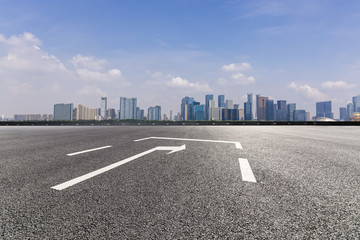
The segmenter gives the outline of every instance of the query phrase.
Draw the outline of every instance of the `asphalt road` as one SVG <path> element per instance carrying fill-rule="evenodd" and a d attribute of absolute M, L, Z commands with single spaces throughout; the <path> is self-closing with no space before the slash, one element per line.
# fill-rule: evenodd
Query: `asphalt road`
<path fill-rule="evenodd" d="M 64 127 L 0 127 L 0 239 L 221 239 L 360 239 L 360 127 L 314 126 L 179 126 L 142 126 Z M 178 147 L 186 144 L 186 149 L 169 154 L 170 150 L 159 150 L 151 152 L 122 165 L 58 191 L 52 187 L 160 146 Z M 229 141 L 241 143 L 242 149 L 231 143 L 165 139 L 152 139 L 133 141 L 149 137 L 162 137 Z M 240 167 L 239 158 L 247 159 L 256 182 L 242 180 L 250 172 Z M 71 156 L 67 154 L 111 145 L 111 147 Z"/>

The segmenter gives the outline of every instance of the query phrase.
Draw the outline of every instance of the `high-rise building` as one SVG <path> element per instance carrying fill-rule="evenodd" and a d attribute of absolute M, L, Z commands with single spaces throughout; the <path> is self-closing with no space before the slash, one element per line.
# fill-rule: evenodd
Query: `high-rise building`
<path fill-rule="evenodd" d="M 356 96 L 355 96 L 352 98 L 353 102 L 353 106 L 354 112 L 360 112 L 360 95 Z"/>
<path fill-rule="evenodd" d="M 207 94 L 205 97 L 205 120 L 209 120 L 209 101 L 212 100 L 213 100 L 213 95 L 211 94 Z"/>
<path fill-rule="evenodd" d="M 347 111 L 346 107 L 340 107 L 339 111 L 340 119 L 341 121 L 345 121 L 347 116 Z"/>
<path fill-rule="evenodd" d="M 161 119 L 161 106 L 157 106 L 153 107 L 149 107 L 148 110 L 148 120 L 155 120 L 160 121 Z"/>
<path fill-rule="evenodd" d="M 116 110 L 112 108 L 109 108 L 108 110 L 108 114 L 107 112 L 108 119 L 115 119 L 116 117 Z"/>
<path fill-rule="evenodd" d="M 354 112 L 353 104 L 350 100 L 347 105 L 347 108 L 346 121 L 350 121 L 351 117 Z"/>
<path fill-rule="evenodd" d="M 200 104 L 199 102 L 195 102 L 194 98 L 185 96 L 182 100 L 181 107 L 181 117 L 183 121 L 192 120 L 194 120 L 195 117 L 194 108 L 195 105 L 199 105 Z"/>
<path fill-rule="evenodd" d="M 302 121 L 300 122 L 305 121 L 306 121 L 306 111 L 304 110 L 295 110 L 294 115 L 294 121 L 299 121 L 297 122 Z"/>
<path fill-rule="evenodd" d="M 119 118 L 120 120 L 127 119 L 136 119 L 136 118 L 137 98 L 130 98 L 120 97 L 120 101 Z"/>
<path fill-rule="evenodd" d="M 277 121 L 287 121 L 288 119 L 288 112 L 287 107 L 286 100 L 278 100 L 277 103 L 277 112 L 276 110 L 277 117 Z"/>
<path fill-rule="evenodd" d="M 101 97 L 100 112 L 100 116 L 103 117 L 101 118 L 106 120 L 108 118 L 107 105 L 107 97 Z"/>
<path fill-rule="evenodd" d="M 233 104 L 234 106 L 233 101 L 234 100 L 226 100 L 226 108 L 229 109 L 233 109 L 234 108 Z"/>
<path fill-rule="evenodd" d="M 89 108 L 86 106 L 79 104 L 77 106 L 76 116 L 76 120 L 95 120 L 97 115 L 98 109 L 96 108 Z"/>
<path fill-rule="evenodd" d="M 272 100 L 267 100 L 266 103 L 266 120 L 269 121 L 274 121 L 275 119 L 274 105 L 274 101 Z"/>
<path fill-rule="evenodd" d="M 244 103 L 244 120 L 253 120 L 253 97 L 252 93 L 248 93 L 247 96 L 247 102 Z"/>
<path fill-rule="evenodd" d="M 73 111 L 73 105 L 72 103 L 66 104 L 63 103 L 59 104 L 55 104 L 54 107 L 54 120 L 68 120 L 70 121 L 74 118 L 72 117 Z"/>
<path fill-rule="evenodd" d="M 317 102 L 316 105 L 316 118 L 321 118 L 323 117 L 333 119 L 332 104 L 332 102 L 330 101 L 326 101 L 322 102 Z"/>
<path fill-rule="evenodd" d="M 294 103 L 291 103 L 287 104 L 287 110 L 288 116 L 287 120 L 290 121 L 295 121 L 295 116 L 296 104 Z"/>
<path fill-rule="evenodd" d="M 171 109 L 170 112 L 170 116 L 169 120 L 172 121 L 173 121 L 173 113 Z"/>
<path fill-rule="evenodd" d="M 225 108 L 225 95 L 218 95 L 218 107 L 221 107 Z"/>
<path fill-rule="evenodd" d="M 195 108 L 195 120 L 200 121 L 206 120 L 205 119 L 205 106 L 203 105 L 196 105 Z"/>
<path fill-rule="evenodd" d="M 257 120 L 260 121 L 266 120 L 266 102 L 268 99 L 268 97 L 262 97 L 259 95 L 257 95 Z"/>

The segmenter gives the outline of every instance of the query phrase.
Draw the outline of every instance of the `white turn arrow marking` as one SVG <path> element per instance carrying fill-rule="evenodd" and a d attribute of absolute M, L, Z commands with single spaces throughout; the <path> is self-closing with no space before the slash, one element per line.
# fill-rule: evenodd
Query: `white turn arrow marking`
<path fill-rule="evenodd" d="M 170 151 L 168 154 L 174 153 L 183 150 L 185 150 L 185 145 L 183 145 L 178 147 L 174 146 L 159 146 L 133 156 L 107 166 L 97 170 L 81 176 L 68 181 L 50 188 L 57 190 L 62 190 L 81 182 L 86 180 L 103 173 L 115 168 L 129 162 L 146 155 L 158 150 L 169 151 Z"/>

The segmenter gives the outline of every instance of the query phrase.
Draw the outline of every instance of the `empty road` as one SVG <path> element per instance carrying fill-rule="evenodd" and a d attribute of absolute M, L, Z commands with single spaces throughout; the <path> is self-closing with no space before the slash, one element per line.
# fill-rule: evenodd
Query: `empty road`
<path fill-rule="evenodd" d="M 0 131 L 0 239 L 221 239 L 360 239 L 360 128 L 355 126 L 117 126 L 50 126 L 9 127 L 3 126 Z"/>

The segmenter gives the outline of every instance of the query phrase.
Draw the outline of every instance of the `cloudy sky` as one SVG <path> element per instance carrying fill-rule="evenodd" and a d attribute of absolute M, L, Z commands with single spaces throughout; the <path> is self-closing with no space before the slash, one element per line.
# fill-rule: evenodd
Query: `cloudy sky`
<path fill-rule="evenodd" d="M 338 107 L 346 105 L 353 95 L 360 95 L 360 0 L 265 0 L 261 1 L 233 0 L 126 0 L 80 0 L 42 1 L 0 0 L 0 114 L 11 118 L 13 114 L 38 113 L 52 113 L 54 103 L 67 103 L 82 104 L 92 107 L 100 107 L 100 96 L 108 96 L 108 107 L 119 109 L 119 97 L 137 97 L 139 106 L 144 109 L 160 104 L 164 113 L 179 111 L 181 99 L 188 95 L 203 103 L 205 94 L 211 93 L 215 95 L 224 94 L 226 98 L 242 105 L 248 92 L 297 103 L 297 109 L 305 109 L 315 114 L 315 101 L 332 100 L 335 116 L 339 116 Z"/>

